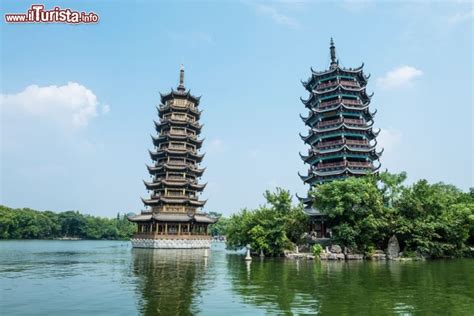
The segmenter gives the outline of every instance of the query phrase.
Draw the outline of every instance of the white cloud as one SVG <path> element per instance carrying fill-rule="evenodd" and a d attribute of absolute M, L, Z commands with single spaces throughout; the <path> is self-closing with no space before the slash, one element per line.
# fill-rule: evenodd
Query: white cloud
<path fill-rule="evenodd" d="M 455 14 L 450 16 L 447 20 L 449 24 L 453 25 L 457 24 L 462 23 L 471 19 L 472 19 L 473 15 L 474 15 L 472 10 L 470 10 L 466 12 L 459 12 Z"/>
<path fill-rule="evenodd" d="M 99 107 L 102 113 L 107 113 L 110 109 L 108 105 L 101 106 L 95 94 L 90 90 L 81 84 L 74 82 L 70 82 L 66 85 L 60 86 L 54 85 L 42 87 L 35 85 L 28 86 L 22 91 L 16 94 L 0 94 L 0 107 L 3 114 L 18 114 L 33 118 L 50 121 L 65 127 L 77 128 L 86 126 L 91 119 L 98 115 Z"/>
<path fill-rule="evenodd" d="M 299 22 L 295 19 L 283 14 L 273 6 L 271 6 L 263 4 L 257 4 L 256 7 L 257 12 L 264 15 L 269 16 L 272 20 L 278 24 L 291 28 L 295 29 L 299 29 L 301 26 Z"/>
<path fill-rule="evenodd" d="M 389 127 L 390 128 L 381 128 L 381 132 L 377 138 L 377 146 L 379 150 L 384 149 L 384 153 L 388 153 L 389 154 L 394 152 L 401 143 L 402 139 L 402 132 L 393 128 Z"/>
<path fill-rule="evenodd" d="M 385 89 L 391 89 L 409 85 L 413 82 L 414 79 L 423 75 L 422 71 L 411 66 L 403 66 L 392 70 L 388 72 L 382 77 L 377 79 L 377 85 Z"/>

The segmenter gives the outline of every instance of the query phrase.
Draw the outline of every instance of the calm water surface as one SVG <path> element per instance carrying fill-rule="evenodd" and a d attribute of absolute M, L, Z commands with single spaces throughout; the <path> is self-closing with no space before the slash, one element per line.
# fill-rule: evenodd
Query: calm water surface
<path fill-rule="evenodd" d="M 460 315 L 474 315 L 474 260 L 455 260 L 420 262 L 320 262 L 254 258 L 253 263 L 247 264 L 241 255 L 227 253 L 222 244 L 214 244 L 208 258 L 204 258 L 204 250 L 193 251 L 131 249 L 129 242 L 111 241 L 0 241 L 0 315 L 7 315 L 185 315 L 192 314 L 215 315 L 320 314 L 327 315 L 383 315 L 388 314 L 419 315 L 441 314 Z"/>

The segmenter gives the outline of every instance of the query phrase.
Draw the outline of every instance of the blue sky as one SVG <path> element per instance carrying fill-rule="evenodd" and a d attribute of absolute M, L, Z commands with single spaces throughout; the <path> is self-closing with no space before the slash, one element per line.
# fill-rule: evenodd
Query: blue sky
<path fill-rule="evenodd" d="M 339 2 L 293 1 L 260 2 L 256 1 L 164 1 L 126 1 L 46 1 L 46 8 L 57 6 L 84 11 L 95 11 L 100 17 L 100 23 L 91 25 L 34 24 L 24 25 L 1 23 L 1 203 L 13 207 L 27 207 L 60 211 L 75 209 L 100 216 L 113 216 L 118 212 L 137 212 L 143 209 L 139 197 L 147 194 L 141 179 L 148 179 L 145 163 L 149 162 L 148 151 L 160 92 L 166 92 L 177 85 L 180 64 L 185 64 L 187 85 L 195 95 L 202 95 L 201 101 L 206 173 L 202 180 L 209 183 L 202 197 L 209 200 L 204 210 L 229 214 L 245 207 L 255 207 L 264 202 L 262 192 L 279 186 L 304 196 L 307 189 L 296 174 L 307 169 L 297 153 L 308 150 L 297 134 L 308 134 L 298 115 L 307 113 L 299 98 L 308 96 L 300 82 L 310 76 L 310 67 L 321 71 L 329 66 L 329 38 L 334 38 L 340 63 L 346 67 L 355 67 L 365 62 L 365 72 L 371 74 L 368 91 L 375 92 L 371 107 L 378 110 L 374 126 L 383 129 L 378 141 L 385 150 L 381 160 L 383 168 L 393 172 L 408 171 L 409 183 L 421 178 L 453 184 L 465 190 L 473 186 L 473 8 L 471 2 L 437 2 L 430 5 L 420 2 L 343 1 Z M 31 6 L 30 2 L 2 1 L 1 13 L 23 13 Z"/>

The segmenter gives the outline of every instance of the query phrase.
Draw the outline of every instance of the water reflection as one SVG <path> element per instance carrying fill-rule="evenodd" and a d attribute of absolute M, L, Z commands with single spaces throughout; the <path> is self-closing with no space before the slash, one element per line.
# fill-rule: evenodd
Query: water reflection
<path fill-rule="evenodd" d="M 199 305 L 194 302 L 199 296 L 204 283 L 208 260 L 204 255 L 203 250 L 165 250 L 133 249 L 132 253 L 133 257 L 133 273 L 137 278 L 137 286 L 138 296 L 141 297 L 140 301 L 137 305 L 142 315 L 184 315 L 193 314 L 199 312 Z"/>
<path fill-rule="evenodd" d="M 447 311 L 459 315 L 466 315 L 473 303 L 472 284 L 461 279 L 468 277 L 472 282 L 473 276 L 467 274 L 469 261 L 450 261 L 448 266 L 459 265 L 460 271 L 465 270 L 466 274 L 458 273 L 443 274 L 443 262 L 411 262 L 407 263 L 393 262 L 332 262 L 292 261 L 276 259 L 269 259 L 259 262 L 253 262 L 249 271 L 240 257 L 228 256 L 228 270 L 233 276 L 233 291 L 243 298 L 244 302 L 266 310 L 269 314 L 356 314 L 373 315 L 398 313 L 407 314 L 426 312 L 439 313 L 443 314 Z"/>

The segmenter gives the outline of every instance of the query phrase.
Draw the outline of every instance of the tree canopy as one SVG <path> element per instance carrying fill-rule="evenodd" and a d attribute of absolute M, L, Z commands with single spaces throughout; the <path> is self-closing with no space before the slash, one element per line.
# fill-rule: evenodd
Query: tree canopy
<path fill-rule="evenodd" d="M 420 180 L 410 186 L 403 186 L 406 173 L 394 174 L 384 172 L 378 176 L 354 177 L 322 184 L 315 187 L 310 194 L 314 201 L 314 207 L 327 215 L 332 228 L 334 241 L 365 252 L 369 247 L 376 247 L 383 248 L 390 237 L 395 234 L 406 252 L 416 252 L 433 257 L 454 256 L 461 256 L 467 249 L 467 243 L 472 242 L 474 229 L 474 193 L 465 193 L 453 186 L 442 183 L 430 184 L 425 180 Z"/>
<path fill-rule="evenodd" d="M 27 208 L 19 209 L 14 209 L 0 205 L 0 239 L 34 239 L 65 238 L 100 239 L 127 239 L 131 237 L 135 230 L 135 225 L 127 220 L 125 215 L 117 214 L 117 218 L 105 218 L 82 214 L 77 211 L 69 211 L 58 213 L 47 211 L 41 212 Z"/>
<path fill-rule="evenodd" d="M 267 202 L 268 203 L 253 210 L 244 209 L 230 217 L 227 224 L 226 234 L 227 238 L 227 246 L 232 249 L 240 248 L 249 244 L 253 252 L 258 253 L 262 251 L 265 255 L 274 256 L 281 255 L 285 249 L 291 248 L 293 243 L 299 242 L 302 234 L 306 232 L 308 218 L 303 212 L 302 205 L 292 206 L 292 197 L 289 191 L 277 188 L 275 192 L 266 191 L 264 195 Z"/>

